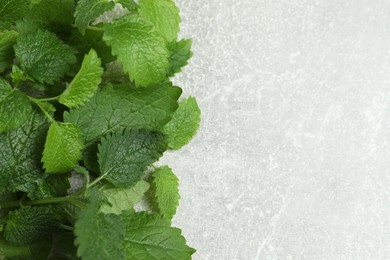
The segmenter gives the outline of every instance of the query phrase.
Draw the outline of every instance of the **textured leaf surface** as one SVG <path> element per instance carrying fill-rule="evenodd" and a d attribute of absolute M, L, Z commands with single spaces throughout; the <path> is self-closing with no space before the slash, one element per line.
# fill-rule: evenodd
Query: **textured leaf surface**
<path fill-rule="evenodd" d="M 153 23 L 158 32 L 162 35 L 167 42 L 176 41 L 178 33 L 180 29 L 180 21 L 179 10 L 176 6 L 174 2 L 170 0 L 139 0 L 140 14 L 148 20 Z"/>
<path fill-rule="evenodd" d="M 13 23 L 18 20 L 24 16 L 28 11 L 30 6 L 30 1 L 22 0 L 0 0 L 0 29 L 9 29 Z"/>
<path fill-rule="evenodd" d="M 0 132 L 10 131 L 19 127 L 28 120 L 31 115 L 32 109 L 30 102 L 26 95 L 20 91 L 12 88 L 6 81 L 0 78 Z"/>
<path fill-rule="evenodd" d="M 101 140 L 98 157 L 101 176 L 116 186 L 121 187 L 130 187 L 139 181 L 147 168 L 147 166 L 158 160 L 166 149 L 165 139 L 163 135 L 158 132 L 143 129 L 137 130 L 132 129 L 123 132 L 118 132 L 112 135 L 109 135 Z"/>
<path fill-rule="evenodd" d="M 85 106 L 76 109 L 72 109 L 64 114 L 64 121 L 76 124 L 82 130 L 84 142 L 86 144 L 114 130 L 119 130 L 127 127 L 132 128 L 140 128 L 159 129 L 170 120 L 172 113 L 178 108 L 177 100 L 181 94 L 181 89 L 176 87 L 172 87 L 171 83 L 162 83 L 153 87 L 136 89 L 125 86 L 119 87 L 114 90 L 109 86 L 95 94 Z"/>
<path fill-rule="evenodd" d="M 16 42 L 16 39 L 18 35 L 18 33 L 14 31 L 2 31 L 4 32 L 0 32 L 0 73 L 4 71 L 10 64 L 12 64 L 14 57 L 14 53 L 13 46 Z"/>
<path fill-rule="evenodd" d="M 123 244 L 127 255 L 127 259 L 146 259 L 173 260 L 187 260 L 191 259 L 191 255 L 195 252 L 195 250 L 187 246 L 185 239 L 181 234 L 181 230 L 170 226 L 171 224 L 169 220 L 156 215 L 149 215 L 145 212 L 139 213 L 131 213 L 127 212 L 123 217 L 125 225 L 126 236 Z"/>
<path fill-rule="evenodd" d="M 105 12 L 113 9 L 115 5 L 115 2 L 107 0 L 80 0 L 77 5 L 75 13 L 75 24 L 79 29 L 82 34 L 84 34 L 86 29 L 88 25 Z"/>
<path fill-rule="evenodd" d="M 81 152 L 83 145 L 81 138 L 81 132 L 78 127 L 72 124 L 68 123 L 59 123 L 53 122 L 50 126 L 47 136 L 45 147 L 43 154 L 42 161 L 44 163 L 43 167 L 45 168 L 47 173 L 53 173 L 55 172 L 60 173 L 68 171 L 74 166 L 81 157 L 82 153 Z"/>
<path fill-rule="evenodd" d="M 179 107 L 172 116 L 172 120 L 164 126 L 163 131 L 168 137 L 168 143 L 169 147 L 176 150 L 187 144 L 192 138 L 196 133 L 199 127 L 200 121 L 200 113 L 201 113 L 195 98 L 191 97 L 184 100 L 180 103 Z"/>
<path fill-rule="evenodd" d="M 59 102 L 69 107 L 77 107 L 84 104 L 92 97 L 101 81 L 103 70 L 100 66 L 101 66 L 101 62 L 95 51 L 91 50 L 88 55 L 86 55 L 83 61 L 81 68 L 78 73 L 72 81 L 67 88 L 61 95 L 59 99 Z"/>
<path fill-rule="evenodd" d="M 77 255 L 84 260 L 109 259 L 126 259 L 121 244 L 124 239 L 125 232 L 123 224 L 119 216 L 112 214 L 108 214 L 98 213 L 100 202 L 97 196 L 92 195 L 90 204 L 81 212 L 75 225 L 75 231 L 76 238 L 75 242 L 78 247 Z"/>
<path fill-rule="evenodd" d="M 137 9 L 138 9 L 138 4 L 133 0 L 116 0 L 116 2 L 121 4 L 124 7 L 131 11 L 133 11 Z"/>
<path fill-rule="evenodd" d="M 25 244 L 33 242 L 43 237 L 53 231 L 58 224 L 58 220 L 57 216 L 55 212 L 51 206 L 38 206 L 36 207 L 24 207 L 13 211 L 9 213 L 6 223 L 6 226 L 4 232 L 4 236 L 9 242 L 17 244 Z"/>
<path fill-rule="evenodd" d="M 35 189 L 37 182 L 42 178 L 42 172 L 40 163 L 40 159 L 43 149 L 44 141 L 48 126 L 48 124 L 44 116 L 34 111 L 27 122 L 19 128 L 4 134 L 0 134 L 0 192 L 11 191 L 19 191 L 30 192 Z"/>
<path fill-rule="evenodd" d="M 106 189 L 102 191 L 103 194 L 107 199 L 108 204 L 102 205 L 100 211 L 106 214 L 111 213 L 119 215 L 123 211 L 128 210 L 132 210 L 135 204 L 141 201 L 145 193 L 149 188 L 150 186 L 148 182 L 142 180 L 138 182 L 131 188 L 114 188 Z"/>
<path fill-rule="evenodd" d="M 192 47 L 192 40 L 188 39 L 184 40 L 182 40 L 178 42 L 173 42 L 168 45 L 168 48 L 170 53 L 169 64 L 170 62 L 170 67 L 167 75 L 172 76 L 176 73 L 180 72 L 182 68 L 188 64 L 188 60 L 192 57 L 191 45 Z"/>
<path fill-rule="evenodd" d="M 112 53 L 117 56 L 118 62 L 123 65 L 124 70 L 129 73 L 130 79 L 135 81 L 137 86 L 149 86 L 163 80 L 169 67 L 169 53 L 166 47 L 163 39 L 155 30 L 153 24 L 139 16 L 134 14 L 130 14 L 116 20 L 110 24 L 106 24 L 104 28 L 105 32 L 103 38 L 108 45 L 112 47 Z"/>
<path fill-rule="evenodd" d="M 154 204 L 156 210 L 162 215 L 170 219 L 175 215 L 177 206 L 178 206 L 180 197 L 178 187 L 178 179 L 172 171 L 168 166 L 162 166 L 155 171 L 152 176 L 153 181 L 152 182 L 153 206 Z"/>
<path fill-rule="evenodd" d="M 70 64 L 74 63 L 76 59 L 71 48 L 65 45 L 53 34 L 47 31 L 40 31 L 40 30 L 34 34 L 22 36 L 18 38 L 15 48 L 15 52 L 16 56 L 21 63 L 21 67 L 30 75 L 39 81 L 42 82 L 52 83 L 60 79 L 69 69 Z"/>

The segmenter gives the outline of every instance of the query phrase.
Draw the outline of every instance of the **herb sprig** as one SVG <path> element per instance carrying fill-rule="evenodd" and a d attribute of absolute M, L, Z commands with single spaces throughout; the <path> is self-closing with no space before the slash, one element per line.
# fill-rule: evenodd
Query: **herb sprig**
<path fill-rule="evenodd" d="M 168 148 L 176 150 L 187 144 L 196 133 L 200 122 L 200 110 L 194 97 L 179 101 L 182 90 L 171 83 L 170 78 L 180 71 L 192 55 L 190 39 L 178 39 L 180 19 L 178 8 L 172 0 L 6 0 L 0 0 L 0 258 L 14 259 L 190 259 L 195 250 L 187 245 L 180 229 L 170 226 L 179 201 L 178 179 L 168 166 L 153 166 Z M 110 21 L 100 22 L 101 15 L 119 6 L 124 10 L 124 15 Z M 136 211 L 134 206 L 142 200 L 150 203 L 149 211 Z M 80 179 L 80 187 L 71 187 L 70 180 Z"/>

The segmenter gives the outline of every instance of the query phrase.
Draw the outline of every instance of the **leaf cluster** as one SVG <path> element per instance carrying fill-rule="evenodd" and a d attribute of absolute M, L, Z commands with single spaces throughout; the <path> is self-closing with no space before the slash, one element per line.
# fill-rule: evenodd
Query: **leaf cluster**
<path fill-rule="evenodd" d="M 185 66 L 192 55 L 190 39 L 178 39 L 180 24 L 179 10 L 172 0 L 33 0 L 0 0 L 0 259 L 190 259 L 195 250 L 187 245 L 180 229 L 172 227 L 171 220 L 175 214 L 180 198 L 177 178 L 168 166 L 154 166 L 168 149 L 177 150 L 187 144 L 196 133 L 200 122 L 200 110 L 194 97 L 180 100 L 182 89 L 172 84 L 171 78 Z M 122 8 L 122 16 L 108 20 L 101 17 L 115 8 Z M 141 202 L 149 203 L 150 207 L 140 211 L 137 205 Z"/>

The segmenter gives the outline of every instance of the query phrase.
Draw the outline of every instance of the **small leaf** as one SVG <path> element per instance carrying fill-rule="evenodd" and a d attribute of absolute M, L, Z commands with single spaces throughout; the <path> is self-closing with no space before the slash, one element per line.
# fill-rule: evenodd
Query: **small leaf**
<path fill-rule="evenodd" d="M 121 187 L 130 187 L 140 180 L 148 166 L 158 160 L 166 149 L 166 146 L 164 136 L 158 132 L 147 130 L 140 129 L 142 130 L 127 130 L 123 133 L 119 132 L 112 135 L 102 138 L 99 148 L 99 152 L 98 156 L 101 176 L 116 186 Z"/>
<path fill-rule="evenodd" d="M 61 173 L 69 171 L 77 162 L 81 157 L 81 152 L 83 145 L 81 138 L 81 132 L 78 127 L 72 124 L 66 123 L 62 123 L 52 122 L 48 132 L 42 159 L 43 164 L 44 163 L 43 167 L 47 173 Z"/>
<path fill-rule="evenodd" d="M 134 81 L 137 86 L 149 86 L 163 80 L 169 67 L 168 57 L 169 53 L 161 36 L 155 30 L 154 25 L 140 16 L 133 14 L 129 14 L 104 26 L 105 31 L 103 37 L 104 41 L 112 48 L 112 53 L 117 56 L 118 62 L 123 65 L 124 70 L 129 73 L 130 79 Z"/>
<path fill-rule="evenodd" d="M 12 243 L 20 245 L 30 243 L 42 238 L 50 233 L 54 231 L 59 221 L 54 209 L 50 206 L 38 206 L 36 207 L 24 207 L 13 211 L 8 214 L 7 222 L 4 232 L 4 236 L 6 240 Z"/>
<path fill-rule="evenodd" d="M 167 45 L 170 53 L 169 64 L 170 62 L 170 67 L 167 74 L 170 77 L 174 75 L 176 73 L 180 72 L 182 68 L 188 64 L 188 60 L 192 57 L 193 52 L 192 54 L 191 48 L 192 44 L 192 40 L 188 39 L 184 40 L 182 40 L 178 42 L 173 42 Z"/>
<path fill-rule="evenodd" d="M 30 102 L 26 95 L 20 91 L 12 88 L 7 81 L 0 78 L 0 133 L 8 131 L 15 129 L 19 127 L 24 123 L 31 117 L 32 109 Z"/>
<path fill-rule="evenodd" d="M 38 30 L 35 34 L 24 35 L 19 37 L 15 46 L 15 54 L 21 64 L 22 69 L 43 84 L 43 82 L 52 83 L 60 79 L 69 69 L 71 64 L 75 63 L 76 59 L 71 48 L 60 41 L 56 36 L 56 35 L 47 31 Z"/>
<path fill-rule="evenodd" d="M 139 0 L 140 14 L 148 20 L 153 23 L 158 32 L 162 35 L 167 42 L 176 41 L 178 33 L 180 29 L 180 21 L 179 10 L 173 1 L 169 0 Z"/>
<path fill-rule="evenodd" d="M 16 39 L 18 35 L 18 33 L 14 31 L 2 31 L 4 32 L 0 32 L 0 73 L 4 71 L 5 69 L 13 63 L 14 55 L 14 51 L 13 46 L 16 42 Z"/>
<path fill-rule="evenodd" d="M 115 5 L 115 2 L 107 0 L 80 0 L 77 5 L 75 13 L 75 25 L 79 28 L 80 32 L 84 35 L 86 29 L 91 22 L 92 22 L 101 15 L 107 11 L 109 11 L 113 9 Z"/>
<path fill-rule="evenodd" d="M 177 206 L 178 206 L 180 197 L 178 190 L 178 178 L 174 174 L 171 169 L 167 166 L 162 166 L 155 171 L 152 176 L 152 195 L 153 193 L 152 201 L 152 205 L 154 206 L 158 213 L 170 219 L 175 215 Z"/>
<path fill-rule="evenodd" d="M 132 210 L 135 204 L 141 201 L 145 193 L 149 188 L 150 186 L 148 182 L 142 180 L 138 182 L 131 188 L 112 188 L 106 189 L 102 191 L 103 195 L 107 198 L 107 202 L 111 205 L 105 204 L 101 206 L 100 211 L 105 214 L 111 213 L 119 215 L 122 211 L 127 210 Z"/>
<path fill-rule="evenodd" d="M 167 135 L 168 141 L 168 146 L 174 150 L 178 150 L 189 142 L 196 133 L 199 127 L 200 121 L 200 113 L 201 113 L 195 98 L 191 97 L 184 100 L 179 104 L 179 108 L 174 112 L 172 116 L 172 120 L 166 124 L 163 128 L 163 133 Z"/>
<path fill-rule="evenodd" d="M 101 67 L 101 62 L 96 53 L 93 49 L 86 55 L 84 59 L 81 67 L 78 73 L 74 78 L 65 91 L 60 95 L 59 102 L 69 107 L 78 107 L 85 104 L 93 95 L 100 84 L 103 71 Z"/>

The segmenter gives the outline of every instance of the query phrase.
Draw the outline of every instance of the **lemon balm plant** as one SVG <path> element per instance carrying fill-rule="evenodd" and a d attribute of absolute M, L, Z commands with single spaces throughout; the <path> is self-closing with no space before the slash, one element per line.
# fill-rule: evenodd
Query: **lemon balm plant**
<path fill-rule="evenodd" d="M 178 39 L 180 18 L 177 6 L 170 0 L 0 0 L 0 259 L 190 259 L 195 250 L 188 246 L 179 229 L 171 226 L 179 199 L 177 178 L 168 166 L 153 166 L 167 149 L 177 150 L 189 142 L 199 128 L 200 112 L 194 97 L 178 101 L 182 93 L 181 88 L 172 85 L 170 78 L 180 71 L 191 56 L 191 40 Z M 124 11 L 122 16 L 106 22 L 99 22 L 101 15 L 118 7 Z M 149 211 L 136 211 L 133 206 L 142 200 L 150 201 Z M 72 188 L 69 181 L 80 175 L 81 185 Z"/>

